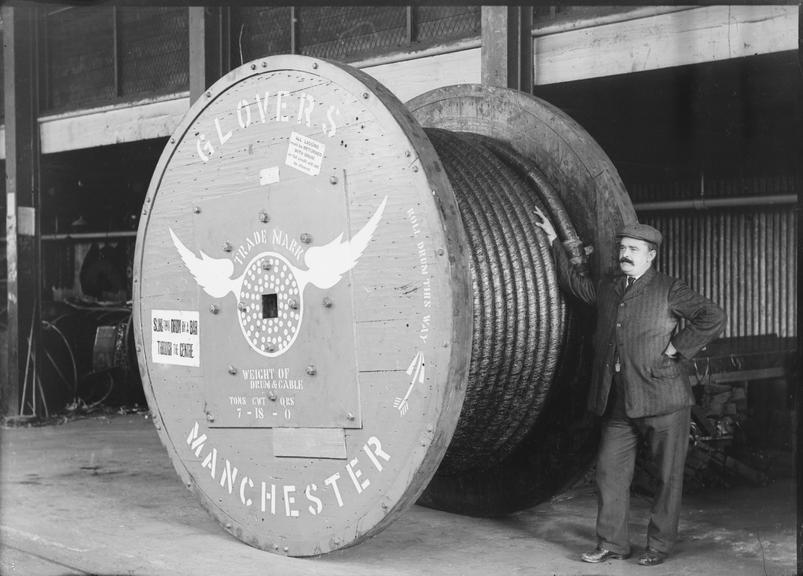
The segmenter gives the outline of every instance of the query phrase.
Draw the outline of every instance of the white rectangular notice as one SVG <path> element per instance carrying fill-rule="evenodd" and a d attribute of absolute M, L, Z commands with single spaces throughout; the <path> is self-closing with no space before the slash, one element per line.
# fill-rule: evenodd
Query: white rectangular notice
<path fill-rule="evenodd" d="M 151 325 L 152 337 L 152 361 L 158 363 L 188 366 L 200 366 L 199 327 L 199 311 L 152 310 L 152 321 Z"/>
<path fill-rule="evenodd" d="M 263 186 L 278 183 L 280 180 L 280 174 L 278 166 L 274 166 L 260 170 L 259 175 L 259 183 Z"/>
<path fill-rule="evenodd" d="M 324 144 L 295 132 L 291 133 L 285 164 L 309 175 L 319 175 L 325 150 Z"/>

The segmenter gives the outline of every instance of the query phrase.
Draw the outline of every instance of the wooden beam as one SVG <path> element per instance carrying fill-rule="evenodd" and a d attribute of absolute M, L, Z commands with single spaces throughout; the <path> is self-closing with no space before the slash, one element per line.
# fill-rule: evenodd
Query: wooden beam
<path fill-rule="evenodd" d="M 229 7 L 189 7 L 189 69 L 190 103 L 195 102 L 198 97 L 210 86 L 231 69 L 230 42 L 230 26 Z"/>
<path fill-rule="evenodd" d="M 534 40 L 534 76 L 536 85 L 542 85 L 702 63 L 798 49 L 798 6 L 709 6 L 670 13 L 647 16 L 626 21 L 540 35 L 537 31 Z"/>
<path fill-rule="evenodd" d="M 39 229 L 38 225 L 39 189 L 39 144 L 37 119 L 37 29 L 36 8 L 4 6 L 2 12 L 4 43 L 3 49 L 4 69 L 6 168 L 7 217 L 6 228 L 8 343 L 7 369 L 0 382 L 0 410 L 7 415 L 19 415 L 22 387 L 28 355 L 28 338 L 33 332 L 31 357 L 35 358 L 37 332 L 30 329 L 39 324 Z"/>
<path fill-rule="evenodd" d="M 398 62 L 361 67 L 362 70 L 381 82 L 401 100 L 406 101 L 425 92 L 440 87 L 458 84 L 476 84 L 480 82 L 480 48 L 470 49 Z"/>
<path fill-rule="evenodd" d="M 170 136 L 177 127 L 181 119 L 189 108 L 189 98 L 186 92 L 164 98 L 147 100 L 92 109 L 40 118 L 41 150 L 45 154 Z"/>
<path fill-rule="evenodd" d="M 773 367 L 768 368 L 715 373 L 710 375 L 710 382 L 713 384 L 721 384 L 737 382 L 749 382 L 758 380 L 775 379 L 784 378 L 786 374 L 785 367 Z"/>
<path fill-rule="evenodd" d="M 482 72 L 482 84 L 507 87 L 530 93 L 533 85 L 532 6 L 483 6 L 481 16 L 481 28 L 482 46 L 481 50 Z"/>

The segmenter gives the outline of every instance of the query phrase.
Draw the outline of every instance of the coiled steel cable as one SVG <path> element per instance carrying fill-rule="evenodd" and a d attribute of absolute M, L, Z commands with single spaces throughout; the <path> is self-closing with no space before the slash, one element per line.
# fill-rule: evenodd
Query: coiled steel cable
<path fill-rule="evenodd" d="M 580 239 L 572 223 L 569 215 L 552 185 L 535 162 L 515 152 L 511 147 L 490 138 L 485 138 L 483 144 L 490 149 L 501 159 L 516 170 L 525 175 L 538 192 L 540 198 L 548 208 L 548 212 L 562 241 L 568 252 L 570 260 L 586 273 L 586 256 Z"/>
<path fill-rule="evenodd" d="M 426 130 L 442 162 L 455 192 L 470 248 L 474 306 L 474 327 L 466 397 L 452 441 L 439 469 L 439 474 L 457 473 L 479 467 L 487 468 L 504 459 L 534 427 L 548 400 L 562 350 L 567 341 L 568 312 L 558 286 L 550 249 L 543 231 L 538 226 L 534 208 L 538 207 L 552 215 L 562 238 L 582 248 L 570 220 L 557 195 L 534 164 L 518 155 L 511 147 L 484 136 L 432 128 Z"/>

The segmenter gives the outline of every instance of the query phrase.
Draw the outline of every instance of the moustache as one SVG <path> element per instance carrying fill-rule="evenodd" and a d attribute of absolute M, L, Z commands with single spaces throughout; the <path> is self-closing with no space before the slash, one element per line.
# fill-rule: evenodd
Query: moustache
<path fill-rule="evenodd" d="M 620 258 L 619 261 L 621 263 L 628 263 L 632 265 L 633 263 L 632 261 L 626 258 Z"/>

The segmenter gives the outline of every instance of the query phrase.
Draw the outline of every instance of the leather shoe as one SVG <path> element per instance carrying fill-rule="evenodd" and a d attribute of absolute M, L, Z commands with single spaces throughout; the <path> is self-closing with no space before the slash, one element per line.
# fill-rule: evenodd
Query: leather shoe
<path fill-rule="evenodd" d="M 649 548 L 647 548 L 641 555 L 638 561 L 638 564 L 644 566 L 654 566 L 663 563 L 667 556 L 665 553 Z"/>
<path fill-rule="evenodd" d="M 597 547 L 595 550 L 581 554 L 581 558 L 584 562 L 593 563 L 600 563 L 610 559 L 625 559 L 630 557 L 630 553 L 624 554 L 609 550 L 602 547 Z"/>

